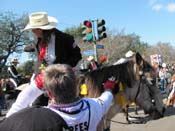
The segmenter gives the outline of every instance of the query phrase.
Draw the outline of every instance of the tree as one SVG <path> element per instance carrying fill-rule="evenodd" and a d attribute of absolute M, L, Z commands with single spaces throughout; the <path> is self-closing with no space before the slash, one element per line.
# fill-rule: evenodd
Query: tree
<path fill-rule="evenodd" d="M 124 57 L 125 53 L 129 50 L 135 51 L 136 52 L 140 52 L 142 55 L 148 47 L 149 47 L 147 43 L 140 41 L 140 37 L 134 33 L 130 34 L 126 34 L 124 33 L 124 29 L 120 30 L 122 31 L 115 31 L 117 30 L 110 31 L 112 30 L 107 30 L 108 37 L 105 39 L 104 39 L 95 43 L 104 45 L 105 48 L 103 49 L 97 49 L 98 55 L 99 58 L 102 55 L 106 55 L 108 58 L 109 65 L 115 62 L 122 57 Z M 65 32 L 74 36 L 75 38 L 75 39 L 80 47 L 82 52 L 85 52 L 83 51 L 94 49 L 94 45 L 93 43 L 83 42 L 82 39 L 82 31 L 81 24 L 80 26 L 69 28 L 65 30 Z"/>
<path fill-rule="evenodd" d="M 32 75 L 34 71 L 34 62 L 35 64 L 34 60 L 30 60 L 24 63 L 20 66 L 17 68 L 21 75 L 24 76 L 29 76 L 27 75 L 31 76 L 32 76 Z"/>
<path fill-rule="evenodd" d="M 108 33 L 108 37 L 104 40 L 99 43 L 104 43 L 105 49 L 99 51 L 99 54 L 107 55 L 108 56 L 108 60 L 110 64 L 114 63 L 115 62 L 122 57 L 125 57 L 125 53 L 129 50 L 131 50 L 135 52 L 139 52 L 139 53 L 143 54 L 148 47 L 148 44 L 144 42 L 140 41 L 140 37 L 137 35 L 133 33 L 131 34 L 124 34 L 123 29 L 122 31 L 117 33 L 115 32 L 117 31 Z"/>
<path fill-rule="evenodd" d="M 30 42 L 30 38 L 28 32 L 22 32 L 22 28 L 23 30 L 28 20 L 26 16 L 29 16 L 26 14 L 21 15 L 23 16 L 18 16 L 15 14 L 11 12 L 0 12 L 0 48 L 0 71 L 2 71 L 2 70 L 6 64 L 9 57 L 11 55 L 15 53 L 21 53 L 23 48 L 22 47 L 29 42 Z"/>
<path fill-rule="evenodd" d="M 169 43 L 158 42 L 157 44 L 153 45 L 146 49 L 148 50 L 145 51 L 145 55 L 148 60 L 150 60 L 150 55 L 157 54 L 161 55 L 162 57 L 163 62 L 168 63 L 166 64 L 171 64 L 175 63 L 175 59 L 174 61 L 175 55 L 175 50 L 174 46 L 173 46 Z"/>
<path fill-rule="evenodd" d="M 76 38 L 81 38 L 82 36 L 82 31 L 81 24 L 80 26 L 76 26 L 69 28 L 65 29 L 64 32 L 74 36 Z"/>

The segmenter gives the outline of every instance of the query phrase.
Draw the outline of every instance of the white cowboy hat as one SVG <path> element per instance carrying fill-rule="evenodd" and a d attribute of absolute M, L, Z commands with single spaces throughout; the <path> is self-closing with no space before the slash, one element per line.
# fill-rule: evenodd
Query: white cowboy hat
<path fill-rule="evenodd" d="M 164 63 L 163 62 L 162 67 L 166 68 L 166 63 Z"/>
<path fill-rule="evenodd" d="M 10 62 L 12 63 L 19 64 L 19 63 L 18 59 L 12 59 L 14 60 Z"/>
<path fill-rule="evenodd" d="M 93 60 L 95 58 L 92 56 L 90 56 L 86 59 L 89 61 Z"/>
<path fill-rule="evenodd" d="M 114 65 L 116 65 L 124 63 L 128 60 L 124 58 L 120 58 L 118 61 L 113 64 Z"/>
<path fill-rule="evenodd" d="M 126 58 L 132 57 L 135 53 L 133 51 L 129 50 L 125 55 Z"/>
<path fill-rule="evenodd" d="M 24 27 L 23 31 L 33 29 L 39 28 L 40 29 L 47 30 L 52 29 L 57 25 L 58 21 L 56 18 L 49 16 L 48 15 L 46 12 L 36 12 L 29 15 L 29 22 L 25 28 Z"/>

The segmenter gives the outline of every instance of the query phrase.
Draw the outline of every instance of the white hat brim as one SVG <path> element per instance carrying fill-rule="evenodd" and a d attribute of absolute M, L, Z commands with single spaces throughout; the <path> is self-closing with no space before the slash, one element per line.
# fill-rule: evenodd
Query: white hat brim
<path fill-rule="evenodd" d="M 23 90 L 29 86 L 29 83 L 24 83 L 26 84 L 23 84 L 17 87 L 16 90 L 22 91 Z"/>
<path fill-rule="evenodd" d="M 113 64 L 114 65 L 118 65 L 126 62 L 128 61 L 124 58 L 120 58 L 118 61 Z"/>
<path fill-rule="evenodd" d="M 86 59 L 89 61 L 90 61 L 94 59 L 94 58 L 95 57 L 91 56 Z"/>
<path fill-rule="evenodd" d="M 132 57 L 135 53 L 132 51 L 128 51 L 125 55 L 126 58 Z"/>
<path fill-rule="evenodd" d="M 49 30 L 55 28 L 58 23 L 58 20 L 53 17 L 49 16 L 48 15 L 48 19 L 49 23 L 47 25 L 39 26 L 33 26 L 29 24 L 27 24 L 27 26 L 22 30 L 24 31 L 33 29 L 37 29 L 37 28 L 45 30 Z"/>

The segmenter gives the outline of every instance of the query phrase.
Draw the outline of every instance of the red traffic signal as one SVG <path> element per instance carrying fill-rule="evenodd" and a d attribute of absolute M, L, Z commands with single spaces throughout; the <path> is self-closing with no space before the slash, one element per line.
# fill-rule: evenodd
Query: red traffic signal
<path fill-rule="evenodd" d="M 84 23 L 85 26 L 89 28 L 93 27 L 92 26 L 91 22 L 87 20 L 85 20 Z"/>

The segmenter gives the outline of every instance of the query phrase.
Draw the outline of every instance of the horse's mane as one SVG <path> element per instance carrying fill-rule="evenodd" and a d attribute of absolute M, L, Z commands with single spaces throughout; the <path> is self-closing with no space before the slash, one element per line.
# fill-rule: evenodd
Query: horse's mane
<path fill-rule="evenodd" d="M 133 82 L 135 78 L 134 69 L 134 62 L 132 61 L 128 61 L 126 62 L 121 64 L 105 66 L 96 70 L 89 72 L 88 71 L 85 75 L 85 79 L 84 82 L 85 82 L 88 88 L 89 95 L 92 97 L 99 96 L 104 90 L 103 89 L 103 85 L 102 85 L 109 77 L 114 76 L 119 83 L 119 81 L 125 84 L 129 87 L 132 87 L 132 82 Z M 95 93 L 95 96 L 94 95 Z"/>

